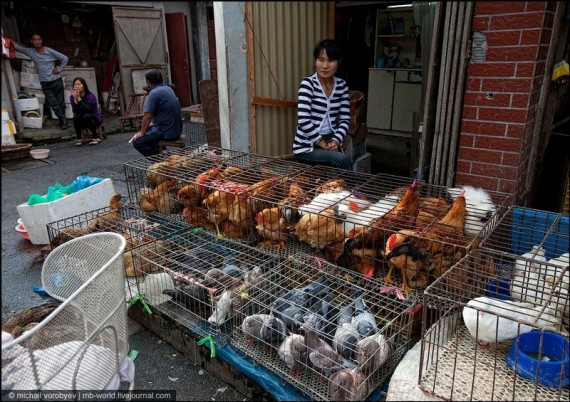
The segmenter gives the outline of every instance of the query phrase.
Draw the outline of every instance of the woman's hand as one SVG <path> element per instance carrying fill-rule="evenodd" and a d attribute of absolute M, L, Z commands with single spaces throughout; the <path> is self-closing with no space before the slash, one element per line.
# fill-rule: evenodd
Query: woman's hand
<path fill-rule="evenodd" d="M 77 104 L 78 103 L 79 103 L 81 99 L 78 91 L 76 90 L 72 90 L 72 95 L 74 98 Z"/>
<path fill-rule="evenodd" d="M 316 145 L 320 148 L 324 149 L 328 149 L 328 143 L 323 139 L 321 139 Z"/>
<path fill-rule="evenodd" d="M 340 146 L 338 142 L 339 141 L 333 140 L 327 144 L 327 149 L 331 151 L 338 151 Z"/>

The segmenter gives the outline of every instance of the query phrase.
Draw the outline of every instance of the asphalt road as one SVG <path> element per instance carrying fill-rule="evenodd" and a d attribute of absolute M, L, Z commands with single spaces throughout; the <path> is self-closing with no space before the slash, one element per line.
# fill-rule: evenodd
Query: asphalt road
<path fill-rule="evenodd" d="M 143 157 L 128 142 L 134 133 L 112 134 L 99 145 L 75 147 L 73 141 L 49 144 L 41 147 L 50 149 L 49 161 L 54 164 L 46 164 L 41 162 L 27 163 L 6 166 L 10 171 L 2 171 L 2 322 L 17 312 L 42 303 L 47 300 L 32 291 L 33 286 L 41 285 L 40 274 L 43 263 L 35 261 L 40 254 L 40 246 L 33 245 L 14 230 L 18 218 L 17 205 L 26 202 L 31 193 L 45 194 L 47 187 L 59 182 L 65 186 L 81 175 L 111 178 L 116 191 L 124 195 L 127 194 L 123 163 Z M 136 361 L 135 390 L 176 390 L 178 400 L 245 400 L 245 397 L 198 366 L 152 333 L 142 328 L 134 320 L 130 325 L 130 347 L 141 352 Z"/>

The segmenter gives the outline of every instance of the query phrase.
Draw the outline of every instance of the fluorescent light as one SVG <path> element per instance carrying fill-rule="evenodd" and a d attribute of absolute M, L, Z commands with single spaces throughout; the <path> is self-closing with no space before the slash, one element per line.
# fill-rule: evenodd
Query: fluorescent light
<path fill-rule="evenodd" d="M 412 4 L 399 4 L 397 5 L 390 5 L 386 7 L 388 8 L 403 8 L 412 7 Z"/>

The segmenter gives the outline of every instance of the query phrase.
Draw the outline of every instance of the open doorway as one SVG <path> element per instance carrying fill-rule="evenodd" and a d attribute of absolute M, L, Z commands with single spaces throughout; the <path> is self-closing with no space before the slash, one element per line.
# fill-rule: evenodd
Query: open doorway
<path fill-rule="evenodd" d="M 365 122 L 367 130 L 366 150 L 371 153 L 371 171 L 404 176 L 412 176 L 418 165 L 418 131 L 423 113 L 425 100 L 427 69 L 429 62 L 435 3 L 402 1 L 357 2 L 337 1 L 335 13 L 335 39 L 343 52 L 343 61 L 338 75 L 347 80 L 350 89 L 365 92 L 367 101 Z"/>

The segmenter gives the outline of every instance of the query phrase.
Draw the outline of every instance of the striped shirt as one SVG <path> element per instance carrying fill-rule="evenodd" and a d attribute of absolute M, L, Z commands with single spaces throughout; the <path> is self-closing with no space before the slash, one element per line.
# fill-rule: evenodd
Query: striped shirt
<path fill-rule="evenodd" d="M 293 145 L 293 154 L 299 154 L 312 152 L 315 145 L 322 139 L 321 130 L 326 114 L 329 116 L 333 132 L 333 136 L 339 143 L 342 147 L 344 137 L 348 131 L 350 122 L 350 106 L 348 85 L 342 78 L 334 77 L 334 86 L 329 98 L 327 98 L 319 81 L 316 72 L 312 75 L 304 78 L 301 82 L 298 92 L 298 123 Z"/>

